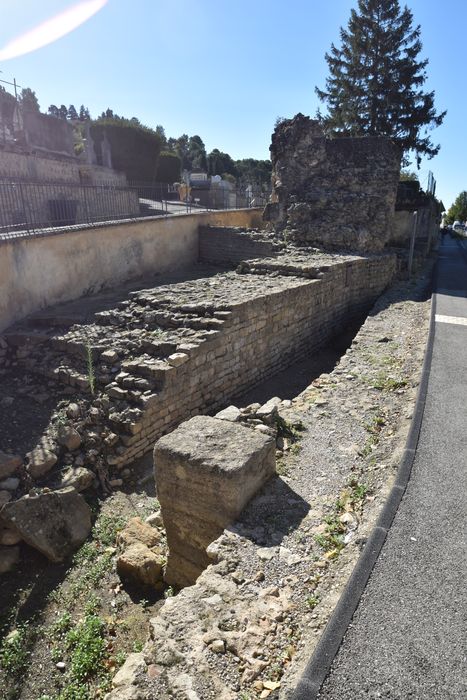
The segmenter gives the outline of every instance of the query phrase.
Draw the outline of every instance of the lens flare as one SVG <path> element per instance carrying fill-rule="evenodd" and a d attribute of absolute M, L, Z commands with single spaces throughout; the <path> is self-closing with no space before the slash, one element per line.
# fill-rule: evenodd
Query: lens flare
<path fill-rule="evenodd" d="M 4 46 L 0 51 L 0 60 L 7 60 L 21 56 L 41 48 L 59 39 L 77 28 L 104 7 L 108 0 L 84 0 L 37 26 L 31 30 L 17 37 Z"/>

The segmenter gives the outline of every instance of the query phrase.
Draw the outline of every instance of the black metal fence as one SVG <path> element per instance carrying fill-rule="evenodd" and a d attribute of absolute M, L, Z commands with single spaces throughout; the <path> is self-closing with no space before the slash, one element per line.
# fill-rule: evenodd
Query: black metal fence
<path fill-rule="evenodd" d="M 187 187 L 183 185 L 176 187 L 161 183 L 136 183 L 122 185 L 113 183 L 91 184 L 80 184 L 64 182 L 44 182 L 1 178 L 0 183 L 0 239 L 25 237 L 58 229 L 147 217 L 189 213 L 201 210 L 240 208 L 265 205 L 270 194 L 249 187 L 234 189 L 225 183 L 201 183 Z"/>

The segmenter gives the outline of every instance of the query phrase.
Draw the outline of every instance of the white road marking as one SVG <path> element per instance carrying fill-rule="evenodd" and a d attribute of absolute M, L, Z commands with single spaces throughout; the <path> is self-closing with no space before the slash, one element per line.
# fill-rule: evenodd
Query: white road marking
<path fill-rule="evenodd" d="M 463 325 L 467 326 L 467 318 L 464 317 L 450 316 L 438 314 L 435 314 L 435 322 L 440 323 L 445 323 L 459 325 Z"/>

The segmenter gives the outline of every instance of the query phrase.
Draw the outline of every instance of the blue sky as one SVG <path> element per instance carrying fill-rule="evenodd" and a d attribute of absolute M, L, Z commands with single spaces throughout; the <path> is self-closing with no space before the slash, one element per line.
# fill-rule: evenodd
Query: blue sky
<path fill-rule="evenodd" d="M 200 134 L 209 151 L 217 147 L 234 157 L 268 158 L 270 139 L 276 117 L 290 117 L 300 111 L 313 116 L 318 105 L 313 86 L 323 87 L 327 72 L 324 55 L 332 42 L 339 43 L 339 27 L 347 24 L 351 8 L 357 6 L 357 0 L 237 0 L 233 3 L 208 0 L 109 0 L 102 10 L 74 31 L 50 45 L 24 56 L 0 62 L 1 77 L 35 89 L 43 112 L 51 104 L 86 104 L 94 117 L 107 107 L 124 116 L 136 116 L 149 126 L 163 125 L 168 136 Z M 432 133 L 434 142 L 443 146 L 437 158 L 422 163 L 420 178 L 423 185 L 431 168 L 437 181 L 437 191 L 447 208 L 460 191 L 467 188 L 464 173 L 467 162 L 467 140 L 464 133 L 467 96 L 464 80 L 467 16 L 466 0 L 446 0 L 441 4 L 432 0 L 408 0 L 407 5 L 422 28 L 423 56 L 429 58 L 427 90 L 435 90 L 437 110 L 449 110 L 444 125 Z M 1 0 L 0 47 L 37 24 L 75 4 L 77 0 Z"/>

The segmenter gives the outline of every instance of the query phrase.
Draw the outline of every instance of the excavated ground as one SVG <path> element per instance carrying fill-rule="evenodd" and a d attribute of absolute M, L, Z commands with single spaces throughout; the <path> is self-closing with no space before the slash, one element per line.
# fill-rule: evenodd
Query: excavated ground
<path fill-rule="evenodd" d="M 402 283 L 382 297 L 338 365 L 333 366 L 351 338 L 343 338 L 335 349 L 298 364 L 276 379 L 267 380 L 236 402 L 238 406 L 275 395 L 294 401 L 284 403 L 280 413 L 291 424 L 304 424 L 299 443 L 285 440 L 278 455 L 278 477 L 251 505 L 218 550 L 221 561 L 207 570 L 198 585 L 170 601 L 170 626 L 164 632 L 157 622 L 153 626 L 156 645 L 176 644 L 175 666 L 161 664 L 151 643 L 146 649 L 147 662 L 133 697 L 165 697 L 229 698 L 286 697 L 296 680 L 348 576 L 390 486 L 404 441 L 415 396 L 428 323 L 429 303 L 426 299 L 427 275 L 416 283 Z M 48 426 L 56 427 L 64 417 L 60 401 L 77 401 L 83 415 L 100 404 L 84 395 L 90 380 L 85 348 L 91 347 L 96 386 L 106 390 L 116 373 L 110 357 L 102 359 L 110 329 L 120 362 L 157 344 L 158 357 L 166 357 L 182 343 L 199 342 L 216 326 L 216 313 L 231 304 L 232 289 L 244 299 L 265 284 L 278 288 L 285 273 L 317 278 L 337 256 L 306 258 L 297 253 L 293 260 L 268 262 L 278 266 L 267 279 L 259 261 L 257 278 L 199 266 L 188 280 L 169 278 L 148 281 L 146 290 L 125 289 L 49 312 L 36 315 L 31 326 L 17 328 L 19 352 L 0 370 L 5 388 L 1 401 L 0 442 L 4 450 L 26 453 Z M 143 472 L 151 466 L 144 460 L 138 468 L 117 473 L 126 480 L 127 495 L 118 492 L 108 497 L 98 517 L 90 543 L 85 544 L 69 567 L 51 565 L 23 545 L 26 556 L 19 570 L 3 577 L 0 584 L 6 632 L 27 626 L 24 661 L 20 674 L 0 673 L 8 698 L 77 700 L 101 696 L 109 687 L 109 678 L 128 652 L 135 651 L 147 636 L 146 621 L 161 608 L 163 594 L 149 600 L 121 586 L 114 570 L 116 532 L 132 514 L 146 515 L 158 508 Z M 65 669 L 57 667 L 52 630 L 67 609 L 76 624 L 87 612 L 91 597 L 100 600 L 100 615 L 106 627 L 108 674 L 101 683 L 88 683 L 81 696 L 66 692 L 67 652 L 63 651 Z M 93 470 L 93 460 L 112 431 L 95 420 L 83 423 L 84 444 L 79 452 L 61 454 L 59 469 L 85 464 Z M 126 411 L 137 411 L 143 396 L 155 388 L 141 384 L 125 390 Z M 241 632 L 242 642 L 225 640 L 224 653 L 215 653 L 208 644 L 229 632 Z M 191 624 L 186 625 L 183 596 L 191 597 L 195 610 Z M 198 601 L 215 595 L 225 599 L 220 609 L 218 599 L 199 609 Z M 23 343 L 34 332 L 38 346 Z M 117 390 L 104 401 L 122 401 Z M 344 549 L 333 538 L 334 533 L 346 540 Z M 108 473 L 100 484 L 110 488 Z M 135 414 L 126 417 L 127 425 L 138 418 Z M 336 531 L 336 519 L 347 514 Z M 268 609 L 275 611 L 276 619 L 270 619 Z M 147 318 L 148 309 L 159 316 Z"/>

